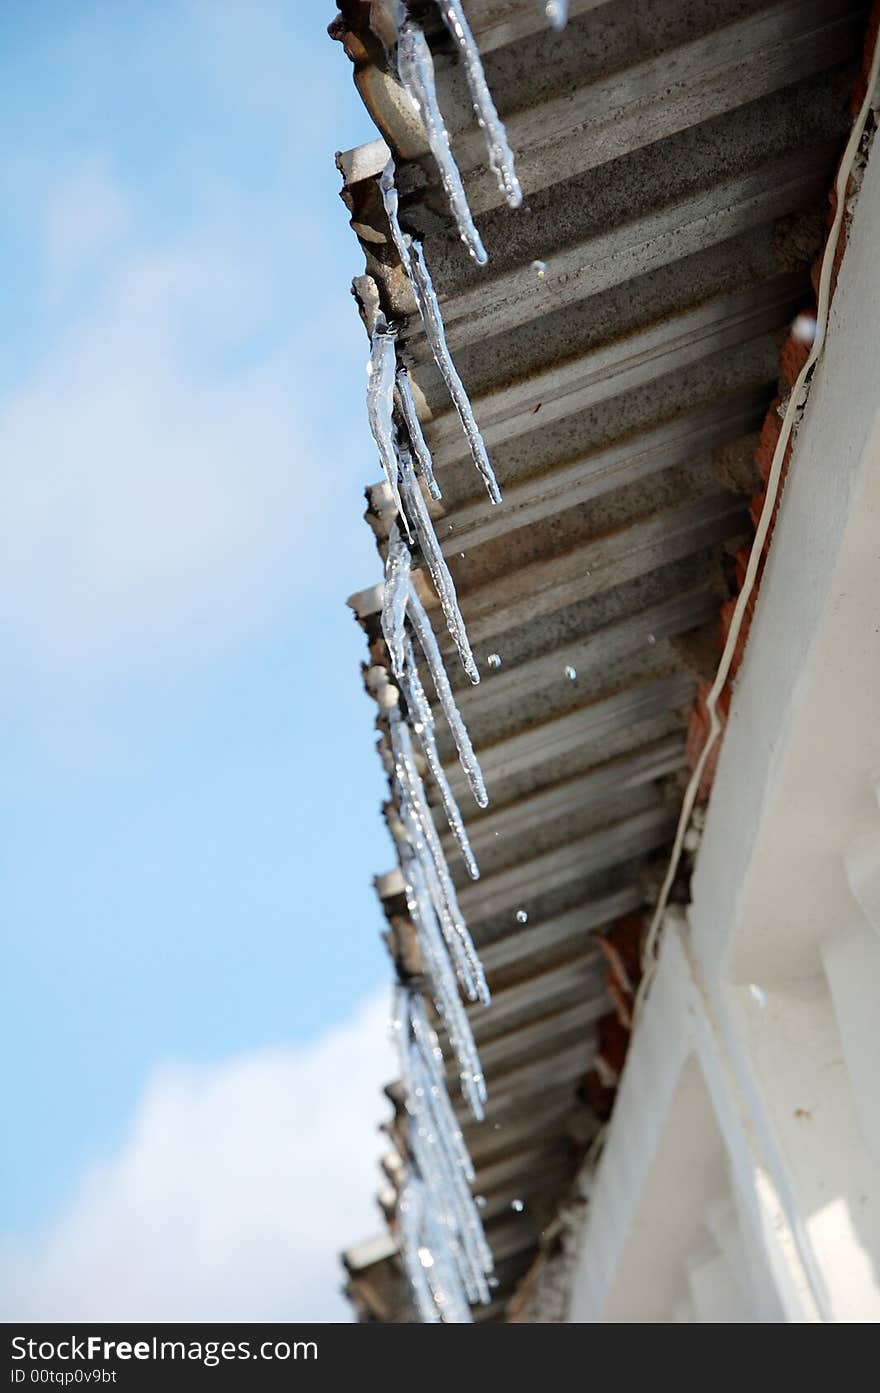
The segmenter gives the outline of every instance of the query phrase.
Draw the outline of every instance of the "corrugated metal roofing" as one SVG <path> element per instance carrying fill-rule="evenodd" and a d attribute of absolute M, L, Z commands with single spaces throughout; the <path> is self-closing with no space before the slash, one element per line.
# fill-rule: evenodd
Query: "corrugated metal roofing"
<path fill-rule="evenodd" d="M 575 0 L 563 32 L 546 31 L 537 0 L 471 0 L 464 4 L 515 154 L 526 203 L 516 212 L 501 204 L 453 50 L 431 5 L 420 6 L 434 52 L 441 103 L 489 258 L 485 269 L 471 263 L 450 220 L 420 133 L 400 101 L 369 21 L 381 30 L 383 5 L 350 0 L 331 30 L 353 58 L 358 86 L 385 139 L 338 157 L 346 199 L 385 313 L 401 323 L 400 357 L 407 364 L 444 497 L 432 508 L 484 680 L 472 689 L 450 656 L 449 669 L 490 789 L 490 808 L 469 811 L 461 771 L 438 723 L 448 774 L 466 815 L 483 876 L 476 884 L 456 872 L 460 900 L 493 988 L 493 1005 L 469 1010 L 490 1090 L 487 1122 L 464 1124 L 499 1282 L 488 1318 L 503 1318 L 505 1302 L 534 1255 L 597 1125 L 581 1089 L 596 1050 L 596 1022 L 612 1009 L 595 933 L 648 903 L 674 828 L 695 686 L 714 666 L 718 607 L 734 588 L 733 555 L 751 532 L 747 503 L 758 482 L 752 459 L 760 425 L 778 388 L 778 354 L 790 321 L 809 298 L 809 269 L 822 240 L 825 199 L 850 119 L 848 103 L 866 8 L 853 0 Z M 492 508 L 474 471 L 387 234 L 376 179 L 390 148 L 396 157 L 403 226 L 422 236 L 458 368 L 466 382 L 505 496 Z M 408 1319 L 405 1287 L 391 1239 L 349 1251 L 350 1290 L 364 1319 Z M 414 965 L 399 871 L 378 879 L 394 956 Z M 369 638 L 371 664 L 387 662 L 378 622 L 380 591 L 373 586 L 350 601 Z M 369 518 L 382 550 L 389 522 L 379 490 L 371 490 Z M 389 1088 L 398 1116 L 388 1129 L 402 1150 L 399 1089 Z M 384 1203 L 392 1214 L 397 1164 L 391 1157 Z"/>

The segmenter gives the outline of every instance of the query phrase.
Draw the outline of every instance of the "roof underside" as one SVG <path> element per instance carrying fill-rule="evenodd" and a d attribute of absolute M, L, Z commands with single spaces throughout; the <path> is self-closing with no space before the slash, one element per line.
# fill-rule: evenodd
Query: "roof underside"
<path fill-rule="evenodd" d="M 848 102 L 866 9 L 852 0 L 574 0 L 564 32 L 545 30 L 538 0 L 471 0 L 464 5 L 483 55 L 486 76 L 515 152 L 526 203 L 517 212 L 502 206 L 459 68 L 437 20 L 428 18 L 441 102 L 490 263 L 473 265 L 446 213 L 442 193 L 366 30 L 370 5 L 345 4 L 343 32 L 361 92 L 397 160 L 402 225 L 423 238 L 453 354 L 470 393 L 505 499 L 494 508 L 485 497 L 386 233 L 375 177 L 388 155 L 381 141 L 340 157 L 346 198 L 386 315 L 403 323 L 399 354 L 410 369 L 444 499 L 433 510 L 483 680 L 471 689 L 438 625 L 451 677 L 486 777 L 492 804 L 482 813 L 471 803 L 451 744 L 440 745 L 483 872 L 476 884 L 456 872 L 461 905 L 487 970 L 494 1003 L 469 1011 L 487 1077 L 489 1109 L 485 1124 L 464 1123 L 500 1285 L 487 1317 L 498 1319 L 559 1206 L 597 1122 L 578 1092 L 595 1054 L 595 1022 L 611 1009 L 594 932 L 649 904 L 674 831 L 685 763 L 685 733 L 697 683 L 715 668 L 718 608 L 733 589 L 733 556 L 752 534 L 747 502 L 758 486 L 753 460 L 757 432 L 778 389 L 779 351 L 793 317 L 811 299 L 809 270 L 822 241 L 827 193 L 850 119 Z M 347 1253 L 352 1293 L 366 1318 L 406 1320 L 406 1292 L 389 1239 Z M 379 879 L 394 954 L 406 965 L 412 949 L 398 871 Z M 371 642 L 370 662 L 385 664 L 376 587 L 351 600 Z M 389 519 L 376 505 L 369 515 L 382 549 Z M 397 1166 L 391 1157 L 385 1205 L 392 1211 Z"/>

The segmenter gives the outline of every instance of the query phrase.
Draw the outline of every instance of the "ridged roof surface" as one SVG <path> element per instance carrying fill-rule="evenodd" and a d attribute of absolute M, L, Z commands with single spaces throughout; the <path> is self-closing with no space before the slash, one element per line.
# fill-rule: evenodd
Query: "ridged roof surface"
<path fill-rule="evenodd" d="M 433 513 L 483 678 L 476 688 L 459 671 L 441 623 L 436 631 L 491 794 L 486 812 L 472 804 L 441 720 L 441 749 L 482 869 L 477 883 L 456 871 L 460 902 L 486 967 L 494 1003 L 469 1009 L 489 1088 L 488 1121 L 464 1124 L 498 1279 L 493 1305 L 476 1317 L 499 1318 L 546 1235 L 598 1122 L 582 1087 L 596 1055 L 597 1024 L 613 1010 L 596 933 L 649 906 L 675 826 L 685 766 L 685 735 L 697 684 L 714 668 L 719 607 L 735 588 L 734 554 L 751 536 L 748 501 L 759 485 L 753 459 L 758 432 L 779 386 L 779 351 L 794 315 L 810 300 L 809 269 L 821 244 L 828 188 L 851 121 L 848 102 L 865 23 L 865 5 L 841 0 L 574 0 L 565 31 L 547 30 L 537 0 L 465 0 L 488 82 L 514 149 L 525 201 L 517 211 L 502 204 L 456 57 L 438 18 L 424 5 L 443 111 L 490 262 L 474 266 L 449 219 L 430 156 L 390 77 L 370 23 L 381 29 L 381 6 L 353 0 L 331 28 L 355 61 L 356 82 L 388 146 L 379 141 L 338 157 L 346 201 L 383 309 L 403 326 L 399 339 L 444 497 Z M 376 182 L 390 149 L 395 155 L 403 227 L 422 237 L 458 369 L 468 387 L 505 499 L 492 508 L 471 462 L 388 235 Z M 407 1320 L 407 1293 L 390 1236 L 348 1251 L 349 1288 L 363 1319 Z M 392 952 L 406 968 L 413 954 L 399 871 L 379 877 Z M 369 639 L 371 664 L 388 663 L 378 623 L 381 593 L 374 585 L 350 601 Z M 378 494 L 368 515 L 382 551 L 389 521 Z M 391 1153 L 383 1202 L 392 1219 L 399 1165 Z M 368 288 L 358 283 L 367 319 Z"/>

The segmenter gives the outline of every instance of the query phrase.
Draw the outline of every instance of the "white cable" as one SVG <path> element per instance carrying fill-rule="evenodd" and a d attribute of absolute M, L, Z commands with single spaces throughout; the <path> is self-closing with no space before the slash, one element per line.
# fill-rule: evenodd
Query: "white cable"
<path fill-rule="evenodd" d="M 872 104 L 880 70 L 880 37 L 876 38 L 863 102 L 854 123 L 839 167 L 835 185 L 837 198 L 834 217 L 822 258 L 817 299 L 816 334 L 806 360 L 790 393 L 768 476 L 765 499 L 755 534 L 742 587 L 737 598 L 725 644 L 714 680 L 705 703 L 710 723 L 707 738 L 685 791 L 670 860 L 642 953 L 643 976 L 635 1001 L 634 1020 L 643 1005 L 656 967 L 658 939 L 698 791 L 707 762 L 722 729 L 716 708 L 727 681 L 748 604 L 754 588 L 780 485 L 784 459 L 798 413 L 806 403 L 810 375 L 823 349 L 830 307 L 832 273 L 845 212 L 847 186 Z"/>

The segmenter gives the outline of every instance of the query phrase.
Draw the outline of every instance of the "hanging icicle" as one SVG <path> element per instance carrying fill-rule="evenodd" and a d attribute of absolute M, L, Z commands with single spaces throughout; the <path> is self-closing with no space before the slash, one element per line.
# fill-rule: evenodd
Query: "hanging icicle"
<path fill-rule="evenodd" d="M 480 54 L 459 0 L 438 0 L 438 6 L 445 24 L 458 46 L 463 63 L 477 121 L 485 136 L 490 165 L 496 176 L 500 190 L 510 207 L 517 208 L 522 204 L 522 191 L 515 172 L 513 153 L 507 139 L 505 128 L 499 117 L 485 78 Z"/>
<path fill-rule="evenodd" d="M 420 994 L 409 988 L 400 988 L 395 1013 L 395 1029 L 409 1117 L 408 1141 L 416 1178 L 424 1182 L 424 1189 L 407 1194 L 414 1207 L 405 1215 L 400 1238 L 412 1245 L 404 1258 L 407 1269 L 416 1279 L 414 1259 L 420 1263 L 442 1319 L 447 1322 L 471 1321 L 470 1304 L 490 1301 L 488 1278 L 493 1268 L 492 1258 L 469 1186 L 474 1171 L 446 1090 L 439 1045 L 427 1019 Z"/>
<path fill-rule="evenodd" d="M 395 435 L 393 420 L 394 392 L 396 364 L 396 330 L 389 325 L 381 311 L 377 316 L 371 339 L 371 352 L 368 369 L 367 406 L 369 426 L 378 451 L 384 474 L 398 512 L 402 512 L 397 479 L 397 465 L 394 441 Z"/>
<path fill-rule="evenodd" d="M 428 892 L 418 855 L 410 848 L 401 857 L 408 912 L 416 933 L 423 969 L 438 1013 L 443 1020 L 458 1067 L 462 1093 L 476 1119 L 482 1121 L 486 1099 L 485 1081 L 477 1049 L 442 935 L 433 902 Z M 408 819 L 405 813 L 401 818 L 406 826 Z"/>
<path fill-rule="evenodd" d="M 437 165 L 450 210 L 456 222 L 461 239 L 477 264 L 484 265 L 488 258 L 470 212 L 460 173 L 452 153 L 448 132 L 437 100 L 433 60 L 429 46 L 420 26 L 410 18 L 405 18 L 398 29 L 397 63 L 400 80 L 417 106 L 432 155 Z"/>
<path fill-rule="evenodd" d="M 414 241 L 411 246 L 410 262 L 413 276 L 413 284 L 418 287 L 417 298 L 428 338 L 436 361 L 443 375 L 452 400 L 463 426 L 473 459 L 485 483 L 491 502 L 496 504 L 501 502 L 501 493 L 466 391 L 451 357 L 446 340 L 442 317 L 421 244 Z"/>
<path fill-rule="evenodd" d="M 433 498 L 438 501 L 443 497 L 435 478 L 431 456 L 425 439 L 417 413 L 408 372 L 404 366 L 397 370 L 396 378 L 395 399 L 408 433 L 413 454 L 420 474 Z"/>
<path fill-rule="evenodd" d="M 438 916 L 443 934 L 464 990 L 470 998 L 488 1004 L 490 997 L 485 975 L 460 908 L 421 778 L 416 767 L 409 730 L 399 711 L 394 708 L 388 713 L 395 775 L 403 795 L 401 811 L 410 843 L 420 860 L 429 894 Z"/>
<path fill-rule="evenodd" d="M 399 486 L 404 508 L 404 516 L 417 539 L 432 579 L 450 633 L 465 671 L 472 683 L 477 684 L 480 679 L 458 604 L 455 588 L 415 473 L 409 451 L 398 445 Z"/>
<path fill-rule="evenodd" d="M 411 554 L 409 548 L 400 535 L 396 521 L 390 531 L 386 559 L 381 618 L 381 626 L 388 650 L 393 674 L 399 678 L 404 669 L 405 618 L 411 583 Z"/>
<path fill-rule="evenodd" d="M 460 762 L 476 802 L 481 808 L 485 808 L 489 801 L 481 769 L 472 746 L 465 723 L 457 707 L 432 625 L 411 579 L 407 611 L 409 620 L 428 665 L 436 693 L 457 749 Z"/>
<path fill-rule="evenodd" d="M 403 643 L 403 660 L 401 675 L 404 692 L 415 732 L 418 736 L 427 764 L 440 795 L 446 818 L 460 851 L 469 875 L 476 881 L 479 877 L 479 870 L 463 824 L 462 817 L 441 762 L 436 741 L 433 713 L 422 684 L 412 643 L 407 636 Z"/>
<path fill-rule="evenodd" d="M 426 1236 L 426 1206 L 428 1202 L 423 1181 L 411 1173 L 399 1195 L 396 1212 L 398 1246 L 410 1284 L 419 1318 L 422 1323 L 440 1323 L 440 1309 L 427 1273 L 436 1265 L 433 1253 L 423 1240 Z"/>
<path fill-rule="evenodd" d="M 429 345 L 463 427 L 472 457 L 493 503 L 501 502 L 501 493 L 466 390 L 453 361 L 448 345 L 439 304 L 421 244 L 404 233 L 400 226 L 394 162 L 389 160 L 380 177 L 380 189 L 394 244 L 411 284 Z"/>

